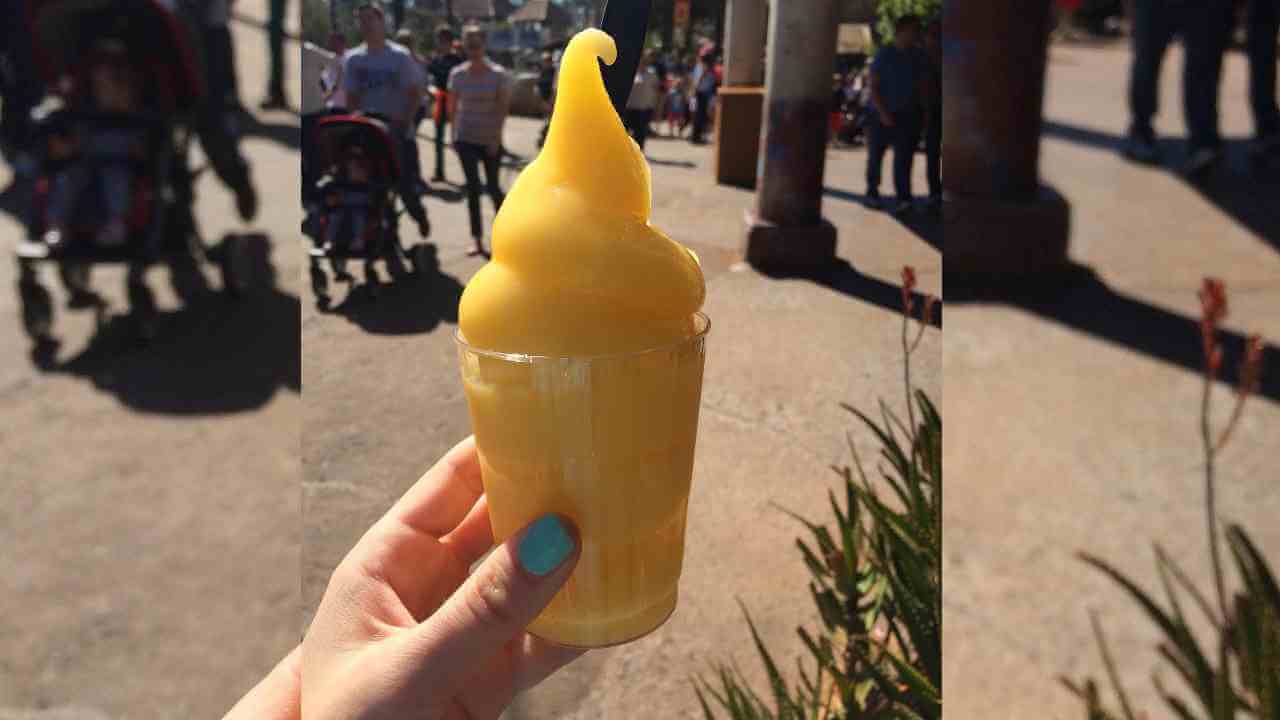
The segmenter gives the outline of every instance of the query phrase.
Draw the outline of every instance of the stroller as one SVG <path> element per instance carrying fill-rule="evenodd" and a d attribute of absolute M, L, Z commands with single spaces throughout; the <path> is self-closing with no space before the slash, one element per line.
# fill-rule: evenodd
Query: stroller
<path fill-rule="evenodd" d="M 303 229 L 313 242 L 310 251 L 310 275 L 313 289 L 321 306 L 327 306 L 329 280 L 323 265 L 328 260 L 337 279 L 349 282 L 355 280 L 345 271 L 346 261 L 354 259 L 364 261 L 366 281 L 371 289 L 376 287 L 377 279 L 374 263 L 380 258 L 384 259 L 393 278 L 399 279 L 409 274 L 407 260 L 417 274 L 425 274 L 435 267 L 433 247 L 422 243 L 407 248 L 400 240 L 398 222 L 403 209 L 397 207 L 397 184 L 400 172 L 393 139 L 385 122 L 376 116 L 328 112 L 304 120 L 303 154 L 313 159 L 304 173 L 303 200 L 306 213 Z"/>
<path fill-rule="evenodd" d="M 247 238 L 232 236 L 219 248 L 206 248 L 199 235 L 193 212 L 195 173 L 188 168 L 188 153 L 202 90 L 187 31 L 178 18 L 157 0 L 27 0 L 26 9 L 40 69 L 56 95 L 46 98 L 34 114 L 35 153 L 38 167 L 26 238 L 16 248 L 23 324 L 28 336 L 39 345 L 52 342 L 53 301 L 49 292 L 39 281 L 38 265 L 55 263 L 73 307 L 94 307 L 101 313 L 106 304 L 88 288 L 93 264 L 126 263 L 128 300 L 143 340 L 153 335 L 157 311 L 153 297 L 143 278 L 148 266 L 167 261 L 184 301 L 205 283 L 199 267 L 217 254 L 225 291 L 235 296 L 246 291 L 249 276 Z"/>

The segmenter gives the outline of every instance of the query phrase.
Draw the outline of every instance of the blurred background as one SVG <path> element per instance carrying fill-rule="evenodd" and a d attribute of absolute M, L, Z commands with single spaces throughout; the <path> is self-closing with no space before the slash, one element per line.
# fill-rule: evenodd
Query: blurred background
<path fill-rule="evenodd" d="M 35 141 L 6 144 L 0 180 L 0 406 L 0 545 L 0 718 L 218 718 L 298 641 L 300 355 L 298 294 L 302 255 L 294 239 L 301 216 L 298 200 L 298 114 L 272 93 L 268 2 L 233 2 L 228 21 L 200 13 L 187 27 L 211 48 L 230 38 L 230 75 L 216 79 L 227 95 L 202 105 L 193 125 L 209 124 L 210 145 L 192 141 L 187 168 L 197 171 L 192 205 L 202 251 L 160 263 L 141 275 L 155 306 L 150 313 L 127 291 L 125 265 L 94 265 L 88 283 L 94 302 L 74 302 L 54 263 L 40 262 L 34 272 L 47 294 L 51 323 L 39 338 L 24 323 L 33 296 L 20 292 L 15 250 L 26 240 L 35 183 L 43 173 Z M 36 79 L 31 59 L 9 43 L 3 112 L 6 130 L 16 126 L 24 99 L 13 82 Z M 296 101 L 298 83 L 297 4 L 288 3 L 284 47 L 287 99 Z M 247 193 L 233 161 L 224 166 L 229 182 L 207 165 L 209 147 L 244 158 L 253 189 Z M 6 3 L 5 33 L 21 29 L 7 19 L 35 5 Z M 256 216 L 242 221 L 239 202 L 257 204 Z M 245 281 L 228 288 L 227 277 Z"/>

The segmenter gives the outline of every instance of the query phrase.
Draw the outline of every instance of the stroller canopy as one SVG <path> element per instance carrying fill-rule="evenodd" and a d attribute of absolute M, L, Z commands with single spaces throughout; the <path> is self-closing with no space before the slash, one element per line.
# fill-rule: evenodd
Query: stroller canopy
<path fill-rule="evenodd" d="M 99 41 L 110 38 L 124 45 L 133 64 L 143 70 L 148 81 L 147 93 L 159 96 L 147 100 L 177 111 L 188 111 L 197 106 L 203 94 L 203 85 L 196 69 L 191 37 L 185 24 L 159 0 L 27 0 L 27 18 L 31 25 L 37 61 L 46 80 L 52 84 L 65 75 L 80 75 L 90 52 Z"/>
<path fill-rule="evenodd" d="M 316 125 L 315 147 L 319 153 L 322 166 L 329 167 L 339 163 L 343 149 L 353 144 L 359 144 L 376 163 L 381 175 L 392 183 L 398 181 L 400 171 L 393 138 L 387 124 L 379 119 L 362 115 L 349 114 L 328 116 L 322 119 Z"/>

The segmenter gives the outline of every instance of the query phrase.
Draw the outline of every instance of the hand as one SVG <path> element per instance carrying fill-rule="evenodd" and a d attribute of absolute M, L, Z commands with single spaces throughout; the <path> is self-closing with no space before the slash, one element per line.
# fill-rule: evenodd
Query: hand
<path fill-rule="evenodd" d="M 470 576 L 467 570 L 494 544 L 474 439 L 468 438 L 452 449 L 407 492 L 362 538 L 335 570 L 303 643 L 302 704 L 307 720 L 407 717 L 446 720 L 462 718 L 496 719 L 517 692 L 533 686 L 582 653 L 538 640 L 524 630 L 551 600 L 576 565 L 580 546 L 576 529 L 559 516 L 545 516 L 497 548 Z"/>

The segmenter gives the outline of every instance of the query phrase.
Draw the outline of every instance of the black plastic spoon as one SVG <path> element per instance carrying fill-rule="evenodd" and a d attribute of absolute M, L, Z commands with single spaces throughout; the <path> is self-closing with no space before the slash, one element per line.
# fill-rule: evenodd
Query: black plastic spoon
<path fill-rule="evenodd" d="M 606 90 L 617 113 L 622 116 L 632 89 L 636 72 L 638 68 L 646 37 L 652 0 L 611 0 L 606 3 L 600 28 L 614 39 L 618 52 L 617 59 L 611 67 L 601 64 Z"/>

